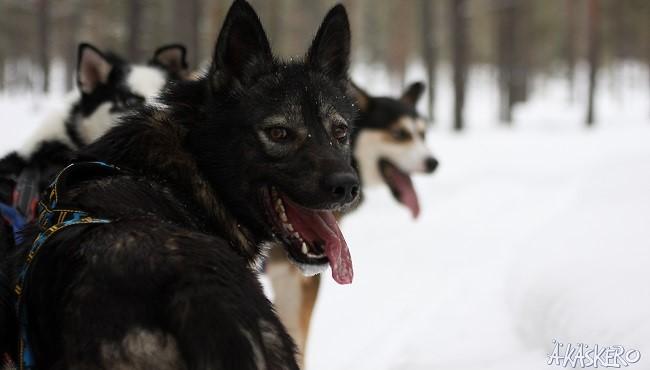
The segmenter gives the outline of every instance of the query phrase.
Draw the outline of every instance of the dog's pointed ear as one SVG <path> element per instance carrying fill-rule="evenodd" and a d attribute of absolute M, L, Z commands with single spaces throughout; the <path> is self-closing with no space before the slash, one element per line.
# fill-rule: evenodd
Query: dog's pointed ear
<path fill-rule="evenodd" d="M 189 66 L 186 57 L 187 53 L 186 46 L 179 44 L 172 44 L 159 47 L 154 53 L 154 55 L 149 64 L 160 66 L 172 76 L 176 78 L 185 78 L 189 73 Z"/>
<path fill-rule="evenodd" d="M 218 86 L 222 83 L 224 76 L 233 77 L 242 83 L 247 83 L 248 77 L 252 77 L 249 72 L 254 70 L 255 66 L 264 65 L 268 66 L 273 60 L 271 48 L 258 16 L 250 5 L 245 0 L 236 0 L 230 8 L 222 26 L 215 49 L 209 75 L 214 86 Z"/>
<path fill-rule="evenodd" d="M 418 101 L 424 93 L 425 88 L 425 84 L 422 82 L 415 82 L 407 87 L 400 99 L 403 102 L 410 105 L 415 107 Z"/>
<path fill-rule="evenodd" d="M 78 48 L 77 77 L 77 84 L 82 93 L 89 94 L 93 92 L 97 87 L 99 85 L 107 83 L 113 66 L 107 59 L 103 53 L 93 46 L 87 43 L 81 43 Z"/>
<path fill-rule="evenodd" d="M 346 79 L 349 66 L 350 50 L 350 28 L 347 14 L 344 5 L 338 4 L 329 11 L 319 29 L 307 54 L 306 61 L 309 66 L 314 69 L 322 72 L 334 79 Z"/>
<path fill-rule="evenodd" d="M 356 100 L 358 108 L 362 111 L 367 111 L 368 105 L 371 98 L 369 94 L 353 82 L 349 80 L 348 89 L 348 93 Z"/>

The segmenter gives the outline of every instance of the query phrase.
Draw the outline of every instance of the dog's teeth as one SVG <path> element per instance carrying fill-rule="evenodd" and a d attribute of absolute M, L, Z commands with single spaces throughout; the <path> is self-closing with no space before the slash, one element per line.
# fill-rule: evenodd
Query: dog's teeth
<path fill-rule="evenodd" d="M 284 226 L 288 231 L 293 232 L 294 230 L 292 225 L 288 223 L 285 223 Z"/>
<path fill-rule="evenodd" d="M 305 242 L 303 242 L 301 246 L 302 247 L 302 251 L 304 254 L 308 254 L 309 252 L 309 250 Z"/>
<path fill-rule="evenodd" d="M 294 235 L 292 236 L 298 239 L 302 239 L 300 237 L 300 234 L 297 232 L 295 232 L 291 235 Z"/>
<path fill-rule="evenodd" d="M 280 216 L 282 221 L 286 223 L 287 221 L 288 223 L 288 219 L 286 213 L 282 212 L 281 212 Z"/>

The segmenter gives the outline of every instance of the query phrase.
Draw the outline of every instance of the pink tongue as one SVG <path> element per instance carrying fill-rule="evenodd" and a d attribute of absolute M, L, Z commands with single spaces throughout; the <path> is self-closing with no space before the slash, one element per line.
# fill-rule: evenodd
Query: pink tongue
<path fill-rule="evenodd" d="M 283 198 L 288 219 L 293 226 L 295 231 L 299 233 L 302 237 L 312 243 L 317 241 L 324 243 L 324 249 L 332 271 L 332 276 L 335 281 L 340 284 L 350 284 L 353 279 L 353 267 L 349 250 L 346 242 L 332 212 L 328 211 L 313 211 L 295 205 L 285 198 Z"/>
<path fill-rule="evenodd" d="M 385 175 L 389 186 L 393 192 L 398 194 L 398 201 L 400 202 L 409 208 L 412 214 L 413 218 L 417 218 L 420 212 L 420 208 L 418 198 L 413 185 L 412 181 L 409 176 L 403 173 L 395 168 L 391 166 L 385 169 Z"/>
<path fill-rule="evenodd" d="M 326 239 L 325 244 L 325 252 L 328 258 L 332 271 L 332 275 L 335 281 L 340 284 L 350 284 L 353 279 L 353 267 L 349 250 L 346 242 L 339 228 L 335 218 L 332 212 L 320 212 L 319 218 L 328 226 L 330 230 L 334 232 L 331 238 Z"/>

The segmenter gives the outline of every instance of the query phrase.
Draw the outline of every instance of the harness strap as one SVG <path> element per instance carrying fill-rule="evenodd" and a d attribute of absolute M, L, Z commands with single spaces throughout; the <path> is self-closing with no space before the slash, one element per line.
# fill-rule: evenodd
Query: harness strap
<path fill-rule="evenodd" d="M 66 185 L 74 181 L 82 181 L 115 173 L 120 170 L 116 167 L 100 162 L 86 162 L 70 165 L 60 172 L 48 189 L 49 194 L 44 201 L 39 202 L 39 210 L 38 225 L 41 231 L 36 238 L 27 254 L 24 265 L 18 277 L 18 282 L 15 287 L 16 301 L 15 307 L 20 331 L 18 362 L 18 370 L 28 370 L 35 369 L 35 363 L 28 337 L 28 323 L 26 311 L 23 302 L 23 298 L 26 286 L 25 285 L 30 266 L 48 239 L 59 231 L 68 227 L 76 225 L 103 224 L 112 222 L 112 220 L 103 218 L 97 218 L 84 211 L 72 209 L 58 208 L 59 202 L 59 195 Z M 91 170 L 91 177 L 87 171 Z"/>
<path fill-rule="evenodd" d="M 24 217 L 30 222 L 35 216 L 36 208 L 40 194 L 39 190 L 40 172 L 35 168 L 26 167 L 20 174 L 16 180 L 16 183 L 13 194 L 13 204 L 16 209 L 21 212 Z"/>
<path fill-rule="evenodd" d="M 22 242 L 22 238 L 20 232 L 27 223 L 27 222 L 21 213 L 14 208 L 6 204 L 0 202 L 0 214 L 5 221 L 11 226 L 13 233 L 13 237 L 16 244 Z"/>

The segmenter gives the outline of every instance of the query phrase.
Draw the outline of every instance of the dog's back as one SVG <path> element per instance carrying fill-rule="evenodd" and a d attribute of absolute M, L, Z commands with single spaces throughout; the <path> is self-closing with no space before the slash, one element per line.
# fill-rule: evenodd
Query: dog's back
<path fill-rule="evenodd" d="M 244 0 L 236 0 L 227 15 L 215 49 L 210 73 L 198 81 L 179 84 L 169 90 L 160 104 L 140 110 L 82 151 L 80 158 L 96 162 L 77 163 L 60 173 L 42 208 L 38 233 L 26 237 L 36 242 L 23 248 L 12 265 L 25 279 L 19 279 L 17 304 L 26 346 L 40 368 L 225 369 L 298 370 L 293 343 L 275 315 L 252 269 L 262 258 L 264 245 L 277 244 L 309 271 L 331 267 L 333 279 L 344 285 L 353 281 L 351 255 L 333 214 L 354 202 L 358 194 L 358 178 L 351 164 L 349 129 L 355 115 L 351 99 L 345 92 L 349 62 L 349 22 L 341 4 L 328 13 L 303 61 L 282 62 L 274 58 L 257 15 Z"/>
<path fill-rule="evenodd" d="M 194 231 L 201 222 L 173 195 L 174 191 L 142 177 L 129 174 L 118 174 L 88 180 L 82 172 L 73 176 L 78 182 L 65 180 L 69 187 L 61 190 L 58 201 L 77 209 L 92 209 L 94 214 L 113 221 L 100 227 L 79 225 L 71 232 L 59 233 L 37 257 L 42 263 L 31 271 L 30 280 L 40 282 L 28 290 L 23 303 L 37 312 L 38 322 L 33 324 L 39 334 L 30 339 L 41 366 L 93 369 L 105 368 L 164 369 L 291 369 L 293 347 L 263 295 L 258 281 L 248 269 L 246 261 L 231 249 L 225 240 Z M 56 302 L 66 296 L 66 304 L 53 306 L 47 302 Z M 83 251 L 83 260 L 74 256 Z"/>
<path fill-rule="evenodd" d="M 181 78 L 187 68 L 184 46 L 170 45 L 158 49 L 148 65 L 133 65 L 110 53 L 103 53 L 91 45 L 83 44 L 79 48 L 79 61 L 77 75 L 79 89 L 70 93 L 65 97 L 63 107 L 50 113 L 43 123 L 21 147 L 0 159 L 0 238 L 0 367 L 3 363 L 3 353 L 15 354 L 16 334 L 14 329 L 16 325 L 13 291 L 14 279 L 9 275 L 8 256 L 15 251 L 14 229 L 21 227 L 22 223 L 33 217 L 37 198 L 50 182 L 53 176 L 71 160 L 74 150 L 93 141 L 114 125 L 122 113 L 152 101 L 161 91 L 167 80 Z"/>

